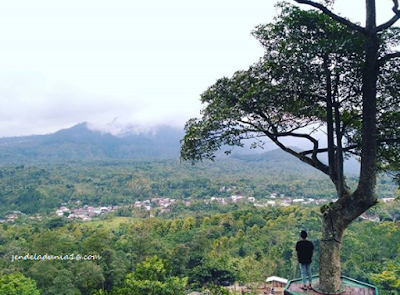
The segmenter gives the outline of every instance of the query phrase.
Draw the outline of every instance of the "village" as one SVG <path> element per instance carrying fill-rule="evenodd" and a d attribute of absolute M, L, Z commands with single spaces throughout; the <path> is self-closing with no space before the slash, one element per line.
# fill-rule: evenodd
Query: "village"
<path fill-rule="evenodd" d="M 74 209 L 70 209 L 63 205 L 56 211 L 56 215 L 60 217 L 64 217 L 68 219 L 80 219 L 83 221 L 90 221 L 95 217 L 115 211 L 123 207 L 142 209 L 150 212 L 148 217 L 154 217 L 154 215 L 149 211 L 158 210 L 162 213 L 169 211 L 169 207 L 176 203 L 183 202 L 184 205 L 189 206 L 193 203 L 189 200 L 179 201 L 175 199 L 167 198 L 153 198 L 148 200 L 136 201 L 134 204 L 121 206 L 116 206 L 98 207 L 86 205 L 80 208 Z M 291 198 L 286 197 L 283 195 L 278 196 L 274 193 L 270 195 L 270 199 L 259 202 L 253 197 L 247 197 L 239 195 L 234 195 L 230 197 L 211 197 L 210 199 L 200 200 L 196 200 L 208 204 L 213 203 L 217 203 L 221 205 L 225 205 L 234 203 L 245 202 L 251 203 L 256 207 L 281 206 L 285 207 L 295 205 L 319 205 L 328 202 L 326 199 L 318 200 L 313 199 Z"/>
<path fill-rule="evenodd" d="M 182 203 L 187 206 L 191 205 L 193 201 L 187 200 L 179 200 L 168 198 L 160 198 L 160 197 L 141 201 L 137 201 L 131 205 L 113 206 L 91 206 L 87 205 L 77 208 L 68 208 L 67 204 L 63 204 L 60 208 L 55 211 L 56 216 L 71 220 L 76 219 L 86 222 L 102 215 L 114 212 L 121 208 L 134 208 L 144 210 L 149 212 L 149 217 L 154 217 L 153 212 L 157 210 L 161 213 L 170 211 L 169 207 L 177 203 Z M 216 203 L 221 205 L 225 205 L 235 203 L 250 203 L 259 208 L 266 207 L 287 207 L 295 205 L 299 205 L 320 206 L 337 200 L 302 198 L 293 198 L 285 196 L 282 194 L 273 193 L 266 199 L 258 200 L 253 197 L 247 197 L 240 195 L 233 195 L 229 197 L 211 197 L 210 199 L 196 200 L 198 202 L 203 202 L 206 204 Z M 8 222 L 13 223 L 21 216 L 27 215 L 20 211 L 11 211 L 4 219 L 0 219 L 0 223 Z M 360 219 L 380 222 L 379 216 L 369 215 L 365 212 Z M 383 198 L 379 200 L 384 203 L 394 202 L 395 198 Z M 43 216 L 36 214 L 28 218 L 32 220 L 41 220 Z M 77 201 L 74 205 L 75 206 L 81 202 Z"/>

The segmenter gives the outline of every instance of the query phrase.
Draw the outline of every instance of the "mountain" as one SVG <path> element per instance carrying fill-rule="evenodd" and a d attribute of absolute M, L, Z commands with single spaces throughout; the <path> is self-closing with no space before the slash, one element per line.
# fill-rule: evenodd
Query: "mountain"
<path fill-rule="evenodd" d="M 243 161 L 264 164 L 271 167 L 282 167 L 288 171 L 299 170 L 303 171 L 305 173 L 312 173 L 317 171 L 316 169 L 302 162 L 298 159 L 288 153 L 284 152 L 280 148 L 266 152 L 257 154 L 236 154 L 232 155 L 232 158 L 238 159 Z M 350 157 L 344 161 L 344 170 L 347 175 L 353 175 L 358 174 L 360 168 L 360 164 L 354 157 Z M 323 154 L 318 158 L 324 163 L 328 163 L 327 155 Z M 293 146 L 292 149 L 296 151 L 300 151 L 301 150 Z"/>
<path fill-rule="evenodd" d="M 183 130 L 166 126 L 159 126 L 147 132 L 139 132 L 133 127 L 130 132 L 126 130 L 118 136 L 110 133 L 94 130 L 85 121 L 70 128 L 60 130 L 52 134 L 4 138 L 0 138 L 0 164 L 13 163 L 23 164 L 23 163 L 46 162 L 79 161 L 114 160 L 124 160 L 129 159 L 146 160 L 179 159 L 180 141 L 184 135 Z M 231 155 L 228 159 L 239 160 L 243 162 L 250 163 L 255 166 L 259 165 L 273 167 L 282 167 L 283 169 L 307 171 L 307 173 L 312 173 L 316 170 L 280 149 L 271 150 L 263 153 L 256 153 L 250 154 L 250 149 L 245 149 L 239 153 Z M 354 158 L 345 162 L 345 171 L 349 174 L 356 174 L 359 169 L 359 164 Z M 218 158 L 227 159 L 225 155 L 221 152 Z"/>
<path fill-rule="evenodd" d="M 183 130 L 177 129 L 167 126 L 161 126 L 147 133 L 132 133 L 121 136 L 117 136 L 99 131 L 91 130 L 86 123 L 81 123 L 70 128 L 61 130 L 52 134 L 20 137 L 0 138 L 0 163 L 22 163 L 40 161 L 85 161 L 115 159 L 143 159 L 141 160 L 176 158 L 179 157 L 180 141 L 184 135 Z"/>

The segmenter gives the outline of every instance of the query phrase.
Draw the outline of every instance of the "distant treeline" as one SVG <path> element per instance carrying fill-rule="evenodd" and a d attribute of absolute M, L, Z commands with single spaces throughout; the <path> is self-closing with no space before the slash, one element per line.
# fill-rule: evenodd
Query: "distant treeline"
<path fill-rule="evenodd" d="M 39 213 L 44 214 L 51 213 L 63 203 L 73 203 L 79 200 L 81 205 L 111 205 L 132 204 L 136 201 L 156 197 L 164 197 L 187 200 L 206 199 L 213 197 L 228 197 L 234 195 L 243 195 L 247 197 L 254 197 L 259 200 L 267 198 L 273 193 L 298 198 L 330 199 L 335 198 L 335 189 L 327 177 L 302 164 L 298 161 L 281 161 L 273 159 L 254 161 L 232 158 L 228 158 L 214 163 L 204 163 L 193 166 L 187 163 L 181 163 L 175 160 L 149 161 L 106 161 L 66 163 L 62 165 L 51 164 L 8 166 L 2 166 L 0 170 L 0 216 L 12 210 L 17 210 L 27 214 Z M 392 197 L 396 195 L 396 186 L 389 177 L 382 177 L 378 182 L 378 193 L 380 197 Z M 356 181 L 354 177 L 348 176 L 349 185 L 355 185 Z"/>

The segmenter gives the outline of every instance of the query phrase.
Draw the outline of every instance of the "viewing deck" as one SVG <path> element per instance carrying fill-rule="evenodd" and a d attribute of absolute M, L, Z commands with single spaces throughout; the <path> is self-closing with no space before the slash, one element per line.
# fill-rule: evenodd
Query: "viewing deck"
<path fill-rule="evenodd" d="M 340 295 L 379 295 L 379 291 L 375 286 L 365 283 L 357 281 L 353 279 L 342 276 L 342 286 L 341 290 Z M 320 295 L 325 293 L 318 292 L 318 290 L 308 290 L 306 291 L 301 289 L 302 283 L 301 279 L 296 279 L 289 282 L 286 287 L 284 293 L 286 295 Z M 317 286 L 319 281 L 318 276 L 313 276 L 313 280 L 312 285 Z"/>

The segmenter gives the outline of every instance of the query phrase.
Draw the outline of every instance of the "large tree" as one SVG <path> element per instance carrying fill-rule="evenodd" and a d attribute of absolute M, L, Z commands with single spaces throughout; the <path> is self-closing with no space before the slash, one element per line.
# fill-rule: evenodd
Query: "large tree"
<path fill-rule="evenodd" d="M 377 173 L 381 170 L 396 170 L 400 159 L 400 53 L 393 50 L 400 42 L 400 30 L 392 26 L 400 17 L 397 0 L 393 0 L 393 17 L 382 25 L 376 25 L 376 15 L 375 0 L 366 0 L 366 25 L 363 27 L 335 14 L 329 7 L 313 1 L 294 0 L 299 3 L 309 5 L 317 9 L 304 11 L 297 7 L 281 4 L 281 13 L 272 24 L 258 26 L 253 34 L 261 43 L 265 50 L 264 56 L 247 70 L 236 72 L 233 77 L 220 79 L 200 96 L 204 105 L 201 118 L 189 120 L 185 127 L 186 134 L 182 142 L 181 157 L 186 160 L 196 161 L 213 158 L 221 146 L 242 146 L 244 140 L 252 139 L 254 146 L 263 144 L 263 137 L 267 137 L 282 149 L 329 176 L 337 190 L 338 200 L 321 208 L 323 221 L 320 262 L 320 290 L 329 293 L 339 291 L 341 282 L 340 251 L 344 231 L 350 223 L 377 202 L 375 190 Z M 361 164 L 358 186 L 352 190 L 347 185 L 343 169 L 345 156 L 350 154 L 358 156 Z M 285 144 L 284 139 L 289 137 L 306 140 L 311 144 L 310 150 L 298 151 Z M 320 131 L 326 132 L 326 145 L 322 145 L 315 135 Z M 327 164 L 322 158 L 327 155 Z"/>

